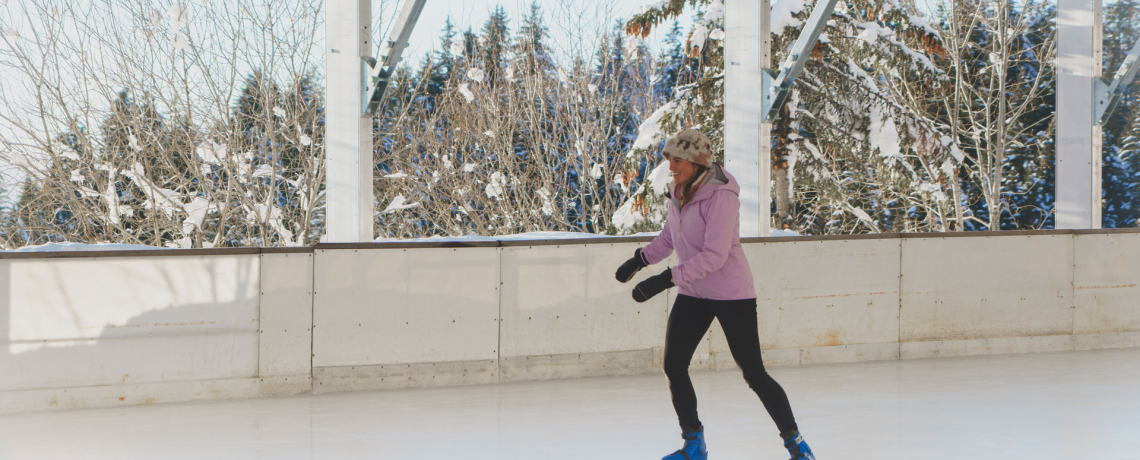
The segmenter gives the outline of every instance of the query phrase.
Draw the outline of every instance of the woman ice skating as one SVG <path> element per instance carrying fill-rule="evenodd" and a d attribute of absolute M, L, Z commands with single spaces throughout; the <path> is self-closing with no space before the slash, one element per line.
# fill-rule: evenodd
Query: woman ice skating
<path fill-rule="evenodd" d="M 685 445 L 662 460 L 706 460 L 707 454 L 703 426 L 698 417 L 696 395 L 687 369 L 696 348 L 715 318 L 720 321 L 731 352 L 749 386 L 756 392 L 775 423 L 793 460 L 815 460 L 812 452 L 800 434 L 784 389 L 766 372 L 762 361 L 758 332 L 756 295 L 751 272 L 739 241 L 739 184 L 721 165 L 712 162 L 711 140 L 698 131 L 686 128 L 667 141 L 664 150 L 673 178 L 666 222 L 660 234 L 645 248 L 641 248 L 617 270 L 616 277 L 622 283 L 628 282 L 641 269 L 663 260 L 675 250 L 682 262 L 677 266 L 644 280 L 633 289 L 633 298 L 641 303 L 674 286 L 681 287 L 668 321 L 664 357 L 664 366 Z"/>

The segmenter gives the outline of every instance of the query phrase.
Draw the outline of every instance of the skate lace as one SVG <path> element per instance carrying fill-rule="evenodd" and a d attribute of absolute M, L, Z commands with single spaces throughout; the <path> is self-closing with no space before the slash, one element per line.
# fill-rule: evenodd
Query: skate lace
<path fill-rule="evenodd" d="M 674 452 L 674 455 L 679 454 L 687 460 L 692 460 L 687 450 L 691 443 L 697 439 L 695 436 L 683 436 L 683 439 L 685 439 L 685 443 L 682 448 Z"/>
<path fill-rule="evenodd" d="M 790 460 L 815 460 L 815 457 L 809 453 L 805 453 L 801 451 L 799 444 L 785 444 L 785 446 L 788 450 L 791 455 Z"/>

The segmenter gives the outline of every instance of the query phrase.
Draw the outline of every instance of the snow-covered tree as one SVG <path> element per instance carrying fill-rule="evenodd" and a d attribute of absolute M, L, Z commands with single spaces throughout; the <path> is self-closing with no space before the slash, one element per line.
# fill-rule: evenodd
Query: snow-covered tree
<path fill-rule="evenodd" d="M 947 168 L 957 163 L 955 146 L 945 128 L 892 98 L 893 89 L 921 85 L 943 85 L 949 78 L 932 61 L 944 52 L 939 32 L 927 24 L 914 9 L 895 1 L 840 1 L 801 77 L 797 81 L 778 122 L 774 126 L 773 170 L 776 200 L 775 228 L 787 228 L 814 233 L 932 229 L 945 229 L 949 199 L 945 189 Z M 686 6 L 697 7 L 701 13 L 689 34 L 685 49 L 696 62 L 700 76 L 695 83 L 683 86 L 642 125 L 636 146 L 629 154 L 631 175 L 636 172 L 638 193 L 614 218 L 621 233 L 656 228 L 661 224 L 661 195 L 669 178 L 662 165 L 652 170 L 640 167 L 646 163 L 660 163 L 655 150 L 668 134 L 690 126 L 706 132 L 718 147 L 717 160 L 723 160 L 723 4 L 721 0 L 665 0 L 649 6 L 627 24 L 629 34 L 646 36 L 654 27 L 682 13 Z M 804 0 L 780 0 L 772 4 L 773 62 L 782 62 L 814 5 Z"/>
<path fill-rule="evenodd" d="M 2 151 L 28 181 L 12 213 L 24 227 L 3 232 L 8 246 L 64 240 L 84 242 L 116 242 L 179 247 L 308 245 L 321 235 L 308 224 L 318 221 L 323 178 L 317 154 L 322 152 L 320 82 L 312 79 L 319 55 L 320 2 L 262 2 L 239 0 L 208 5 L 111 0 L 58 4 L 32 0 L 12 5 L 0 12 L 1 52 L 11 65 L 0 85 L 0 115 L 17 140 L 7 139 Z M 250 78 L 242 78 L 241 66 L 258 70 Z"/>
<path fill-rule="evenodd" d="M 955 229 L 1001 229 L 1003 220 L 1015 213 L 1023 224 L 1040 227 L 1046 223 L 1049 211 L 1038 208 L 1024 199 L 1045 191 L 1043 182 L 1036 180 L 1051 163 L 1043 161 L 1052 151 L 1052 105 L 1055 82 L 1053 59 L 1056 35 L 1050 23 L 1056 12 L 1047 3 L 996 1 L 943 2 L 939 10 L 939 25 L 948 59 L 936 61 L 951 78 L 947 86 L 918 87 L 899 94 L 899 98 L 950 130 L 951 139 L 964 158 L 956 168 L 954 176 L 962 180 L 951 183 L 955 188 Z"/>
<path fill-rule="evenodd" d="M 1125 92 L 1116 109 L 1103 127 L 1103 176 L 1102 181 L 1104 205 L 1103 214 L 1103 224 L 1105 228 L 1135 227 L 1140 224 L 1140 82 L 1134 82 Z M 1104 66 L 1106 77 L 1111 79 L 1132 46 L 1140 40 L 1140 0 L 1118 0 L 1104 7 Z"/>
<path fill-rule="evenodd" d="M 481 50 L 455 46 L 450 77 L 440 83 L 438 94 L 422 91 L 429 69 L 400 73 L 390 94 L 390 110 L 381 117 L 377 140 L 378 180 L 376 194 L 381 210 L 376 220 L 382 237 L 415 237 L 437 235 L 492 235 L 544 230 L 599 232 L 609 226 L 609 218 L 624 199 L 624 191 L 614 185 L 614 175 L 621 171 L 622 158 L 651 99 L 652 58 L 643 44 L 617 33 L 606 34 L 595 54 L 554 57 L 542 10 L 534 5 L 520 21 L 494 16 L 481 28 L 509 38 L 505 53 L 489 65 Z M 471 34 L 466 41 L 486 46 L 495 40 Z M 514 33 L 495 24 L 520 23 Z M 487 65 L 501 66 L 498 71 L 488 70 Z"/>

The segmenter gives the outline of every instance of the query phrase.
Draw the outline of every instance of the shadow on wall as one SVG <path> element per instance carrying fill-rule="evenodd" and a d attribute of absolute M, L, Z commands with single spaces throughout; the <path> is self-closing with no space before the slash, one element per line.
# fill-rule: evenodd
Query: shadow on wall
<path fill-rule="evenodd" d="M 6 347 L 0 355 L 0 391 L 5 391 L 257 377 L 258 358 L 258 268 L 256 256 L 239 257 L 169 257 L 0 260 L 0 342 Z"/>

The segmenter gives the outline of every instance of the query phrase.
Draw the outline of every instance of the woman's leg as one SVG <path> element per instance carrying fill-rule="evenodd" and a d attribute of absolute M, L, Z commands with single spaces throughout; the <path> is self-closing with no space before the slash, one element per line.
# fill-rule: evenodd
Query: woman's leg
<path fill-rule="evenodd" d="M 668 319 L 664 355 L 664 371 L 668 379 L 673 403 L 684 433 L 703 430 L 697 414 L 697 403 L 695 391 L 688 373 L 688 368 L 693 355 L 712 322 L 714 315 L 709 305 L 702 305 L 700 300 L 686 296 L 678 296 Z"/>
<path fill-rule="evenodd" d="M 798 430 L 787 395 L 780 385 L 766 372 L 762 360 L 758 329 L 756 300 L 749 300 L 723 304 L 716 309 L 716 315 L 722 327 L 732 355 L 741 370 L 746 381 L 759 397 L 782 434 Z"/>

